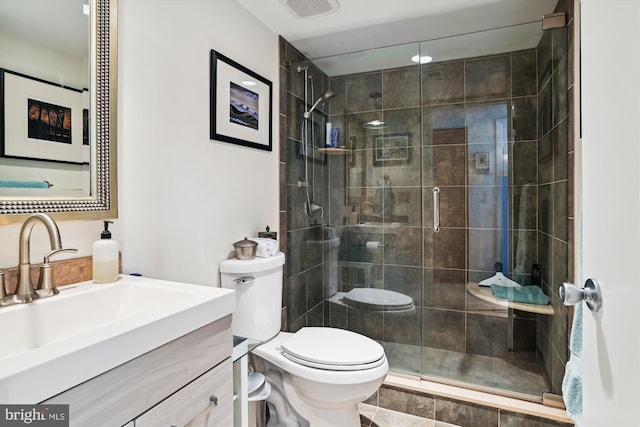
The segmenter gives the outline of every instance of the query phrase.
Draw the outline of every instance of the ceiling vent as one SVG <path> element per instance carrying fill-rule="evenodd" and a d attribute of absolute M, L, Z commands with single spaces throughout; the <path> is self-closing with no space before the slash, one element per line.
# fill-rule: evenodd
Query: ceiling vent
<path fill-rule="evenodd" d="M 280 0 L 285 6 L 288 11 L 298 18 L 311 18 L 332 13 L 336 11 L 340 6 L 337 0 Z"/>

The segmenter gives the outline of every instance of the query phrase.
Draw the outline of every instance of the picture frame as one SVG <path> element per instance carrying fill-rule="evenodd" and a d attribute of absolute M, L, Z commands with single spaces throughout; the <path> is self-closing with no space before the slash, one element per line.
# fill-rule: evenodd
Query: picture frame
<path fill-rule="evenodd" d="M 88 96 L 84 95 L 85 91 L 64 86 L 5 69 L 0 69 L 0 117 L 2 131 L 0 135 L 0 157 L 77 164 L 88 163 L 87 147 L 83 149 L 83 109 L 88 108 Z"/>
<path fill-rule="evenodd" d="M 488 170 L 490 167 L 490 161 L 489 152 L 477 152 L 475 155 L 475 168 L 478 170 Z"/>
<path fill-rule="evenodd" d="M 408 163 L 410 159 L 409 133 L 401 133 L 397 134 L 393 134 L 379 135 L 374 137 L 373 164 L 375 166 L 388 166 Z"/>
<path fill-rule="evenodd" d="M 215 50 L 211 50 L 210 55 L 210 139 L 268 151 L 272 151 L 272 82 Z"/>

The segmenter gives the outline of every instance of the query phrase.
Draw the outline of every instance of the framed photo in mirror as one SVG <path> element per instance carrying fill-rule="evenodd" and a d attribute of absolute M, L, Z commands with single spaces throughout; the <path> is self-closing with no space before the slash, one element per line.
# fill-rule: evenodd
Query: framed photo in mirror
<path fill-rule="evenodd" d="M 83 134 L 84 130 L 83 110 L 88 108 L 88 97 L 86 91 L 62 86 L 5 69 L 0 69 L 0 118 L 3 124 L 3 131 L 0 135 L 0 155 L 4 157 L 78 164 L 88 163 L 89 159 L 83 148 L 84 140 Z"/>

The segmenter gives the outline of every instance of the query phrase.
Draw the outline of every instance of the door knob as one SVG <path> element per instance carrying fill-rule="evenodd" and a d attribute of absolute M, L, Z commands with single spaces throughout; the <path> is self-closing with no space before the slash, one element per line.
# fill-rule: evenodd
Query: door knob
<path fill-rule="evenodd" d="M 602 298 L 601 289 L 598 283 L 595 279 L 588 279 L 585 283 L 584 288 L 580 288 L 570 283 L 564 282 L 559 288 L 559 296 L 564 305 L 568 306 L 572 306 L 584 301 L 589 309 L 592 311 L 597 312 L 602 305 Z"/>

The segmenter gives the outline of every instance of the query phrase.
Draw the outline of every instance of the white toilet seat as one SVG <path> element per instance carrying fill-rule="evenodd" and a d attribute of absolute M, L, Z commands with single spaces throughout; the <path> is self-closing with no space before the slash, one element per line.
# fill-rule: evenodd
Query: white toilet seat
<path fill-rule="evenodd" d="M 272 363 L 281 369 L 294 375 L 303 378 L 324 383 L 340 385 L 355 384 L 370 381 L 375 378 L 383 378 L 388 371 L 388 361 L 384 354 L 380 363 L 369 363 L 365 369 L 338 370 L 335 365 L 321 364 L 322 368 L 310 366 L 310 363 L 302 364 L 284 355 L 282 349 L 282 344 L 296 334 L 285 332 L 280 332 L 276 337 L 258 346 L 251 352 L 255 355 Z"/>
<path fill-rule="evenodd" d="M 312 368 L 319 369 L 334 371 L 356 371 L 370 369 L 384 364 L 386 360 L 383 357 L 374 363 L 368 364 L 354 365 L 346 366 L 334 365 L 330 365 L 308 361 L 308 360 L 301 359 L 291 355 L 283 352 L 283 356 L 292 361 L 303 366 Z"/>
<path fill-rule="evenodd" d="M 385 363 L 385 355 L 383 347 L 375 341 L 365 336 L 346 330 L 322 327 L 306 327 L 291 336 L 281 344 L 282 355 L 288 359 L 304 366 L 320 369 L 336 371 L 355 371 L 375 368 Z"/>
<path fill-rule="evenodd" d="M 385 289 L 373 288 L 354 288 L 347 292 L 343 295 L 342 302 L 347 305 L 357 308 L 364 309 L 386 311 L 402 311 L 411 310 L 415 307 L 413 299 L 409 296 L 401 293 Z"/>

